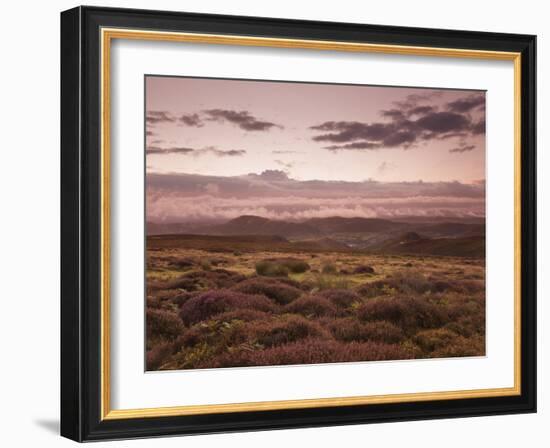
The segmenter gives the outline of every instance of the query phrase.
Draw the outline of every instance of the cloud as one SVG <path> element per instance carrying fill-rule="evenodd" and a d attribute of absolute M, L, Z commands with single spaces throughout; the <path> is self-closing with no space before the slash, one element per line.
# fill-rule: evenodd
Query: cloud
<path fill-rule="evenodd" d="M 220 189 L 218 185 L 215 183 L 207 183 L 204 188 L 205 192 L 206 192 L 209 194 L 214 195 L 219 194 Z"/>
<path fill-rule="evenodd" d="M 233 124 L 246 131 L 267 131 L 274 127 L 282 128 L 283 127 L 271 122 L 259 120 L 253 116 L 247 111 L 238 111 L 222 109 L 210 109 L 203 112 L 209 117 L 209 120 L 218 121 L 222 122 L 226 121 Z"/>
<path fill-rule="evenodd" d="M 395 101 L 394 103 L 398 108 L 408 110 L 415 108 L 420 103 L 434 100 L 440 97 L 444 94 L 444 90 L 432 90 L 414 94 L 407 95 L 404 101 Z"/>
<path fill-rule="evenodd" d="M 377 171 L 381 174 L 385 173 L 394 169 L 397 167 L 395 163 L 389 162 L 384 161 L 378 166 Z"/>
<path fill-rule="evenodd" d="M 146 131 L 146 136 L 154 136 L 157 135 L 153 132 L 149 130 Z"/>
<path fill-rule="evenodd" d="M 182 195 L 195 195 L 199 192 L 203 191 L 206 184 L 213 183 L 219 186 L 221 195 L 225 197 L 243 198 L 252 196 L 257 197 L 301 197 L 334 198 L 353 196 L 384 199 L 390 198 L 424 196 L 441 197 L 484 198 L 485 192 L 484 185 L 455 182 L 425 182 L 421 181 L 409 182 L 382 182 L 371 180 L 359 182 L 313 180 L 301 181 L 290 178 L 283 170 L 266 170 L 259 174 L 253 173 L 242 176 L 226 177 L 179 173 L 170 173 L 148 176 L 148 184 L 151 188 L 166 191 L 172 191 Z"/>
<path fill-rule="evenodd" d="M 254 178 L 259 178 L 263 180 L 280 182 L 278 181 L 288 181 L 289 179 L 288 175 L 284 171 L 278 170 L 272 170 L 268 169 L 259 174 L 252 173 L 247 176 Z"/>
<path fill-rule="evenodd" d="M 329 145 L 324 148 L 331 150 L 342 150 L 349 149 L 368 150 L 397 147 L 406 148 L 412 145 L 419 137 L 422 131 L 414 123 L 408 120 L 401 120 L 384 123 L 379 122 L 373 123 L 367 123 L 343 121 L 339 122 L 332 121 L 323 123 L 321 125 L 313 126 L 310 129 L 331 132 L 318 135 L 313 137 L 313 141 L 339 143 L 339 145 Z"/>
<path fill-rule="evenodd" d="M 444 134 L 450 132 L 458 132 L 466 130 L 471 126 L 471 121 L 463 115 L 451 112 L 436 112 L 425 115 L 418 119 L 415 123 L 420 129 L 429 131 L 438 134 Z"/>
<path fill-rule="evenodd" d="M 475 135 L 484 134 L 486 125 L 485 119 L 484 119 L 472 125 L 472 133 Z"/>
<path fill-rule="evenodd" d="M 428 197 L 396 199 L 382 201 L 355 196 L 324 200 L 313 198 L 295 197 L 291 198 L 285 197 L 252 197 L 244 199 L 220 198 L 215 194 L 204 192 L 200 195 L 192 197 L 186 197 L 169 194 L 160 194 L 148 191 L 146 200 L 147 220 L 154 222 L 187 222 L 213 220 L 228 220 L 245 215 L 254 215 L 276 220 L 288 220 L 299 221 L 314 218 L 342 217 L 385 218 L 393 218 L 413 216 L 460 218 L 471 217 L 484 218 L 485 208 L 482 200 L 459 200 L 444 197 L 432 198 Z"/>
<path fill-rule="evenodd" d="M 379 143 L 372 142 L 366 141 L 357 141 L 359 142 L 350 143 L 343 145 L 329 145 L 324 148 L 335 151 L 345 149 L 377 149 L 380 147 Z"/>
<path fill-rule="evenodd" d="M 175 122 L 176 118 L 168 111 L 148 111 L 146 115 L 146 123 L 149 124 L 165 123 L 170 122 Z"/>
<path fill-rule="evenodd" d="M 273 161 L 280 166 L 281 166 L 287 170 L 290 170 L 294 165 L 294 163 L 292 162 L 287 162 L 280 160 L 279 161 L 278 159 Z"/>
<path fill-rule="evenodd" d="M 209 148 L 205 148 L 199 151 L 212 153 L 213 154 L 218 157 L 227 157 L 242 156 L 246 154 L 246 150 L 220 150 L 216 148 L 210 147 Z"/>
<path fill-rule="evenodd" d="M 456 147 L 449 150 L 450 153 L 462 153 L 471 151 L 475 149 L 477 147 L 474 145 L 461 145 L 463 146 Z"/>
<path fill-rule="evenodd" d="M 147 155 L 153 155 L 158 154 L 162 155 L 175 154 L 189 154 L 195 152 L 196 150 L 192 148 L 186 147 L 165 147 L 151 146 L 147 146 L 146 151 Z"/>
<path fill-rule="evenodd" d="M 447 109 L 454 112 L 465 113 L 477 108 L 483 108 L 485 105 L 485 98 L 484 94 L 475 94 L 468 97 L 459 99 L 451 102 L 447 103 Z"/>
<path fill-rule="evenodd" d="M 213 146 L 204 147 L 202 148 L 180 147 L 160 147 L 151 145 L 146 147 L 146 153 L 149 155 L 163 155 L 176 154 L 198 156 L 206 154 L 211 154 L 217 157 L 229 157 L 242 156 L 246 154 L 246 150 L 223 150 Z"/>
<path fill-rule="evenodd" d="M 302 151 L 286 150 L 274 150 L 273 149 L 272 154 L 303 154 L 303 152 Z"/>
<path fill-rule="evenodd" d="M 423 115 L 435 112 L 437 108 L 430 106 L 417 106 L 408 110 L 408 116 L 417 115 Z"/>
<path fill-rule="evenodd" d="M 354 182 L 332 181 L 300 181 L 290 178 L 281 170 L 267 170 L 259 174 L 232 177 L 150 173 L 147 178 L 147 220 L 159 222 L 182 222 L 215 219 L 231 219 L 241 215 L 250 214 L 275 219 L 301 220 L 316 217 L 342 216 L 350 217 L 446 216 L 451 217 L 483 217 L 485 212 L 485 182 L 466 184 L 458 182 L 382 182 L 374 181 Z"/>
<path fill-rule="evenodd" d="M 179 123 L 182 125 L 193 127 L 202 127 L 203 125 L 201 117 L 196 113 L 192 114 L 184 114 L 179 117 Z"/>
<path fill-rule="evenodd" d="M 328 121 L 309 127 L 318 133 L 311 138 L 315 142 L 332 143 L 323 148 L 333 151 L 344 150 L 376 150 L 384 148 L 393 148 L 408 149 L 421 143 L 437 139 L 464 138 L 485 133 L 485 120 L 474 121 L 470 113 L 473 109 L 480 108 L 485 102 L 484 95 L 472 95 L 447 103 L 439 107 L 435 105 L 418 104 L 437 96 L 433 93 L 429 94 L 409 95 L 403 102 L 394 102 L 395 108 L 380 111 L 380 115 L 386 120 L 368 122 L 352 121 Z"/>
<path fill-rule="evenodd" d="M 387 117 L 396 120 L 402 120 L 406 118 L 406 117 L 405 113 L 401 110 L 395 109 L 392 109 L 388 110 L 382 110 L 380 114 L 384 117 Z"/>

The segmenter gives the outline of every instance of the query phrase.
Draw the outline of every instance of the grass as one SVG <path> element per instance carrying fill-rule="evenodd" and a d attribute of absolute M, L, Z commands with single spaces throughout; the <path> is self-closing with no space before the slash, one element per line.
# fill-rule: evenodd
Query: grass
<path fill-rule="evenodd" d="M 261 238 L 225 251 L 220 251 L 223 241 L 211 240 L 206 248 L 197 240 L 189 247 L 164 247 L 165 242 L 148 245 L 147 268 L 146 358 L 148 370 L 194 369 L 201 368 L 367 361 L 397 359 L 478 356 L 485 354 L 485 272 L 483 259 L 473 258 L 346 253 L 290 249 L 288 242 L 271 242 Z"/>

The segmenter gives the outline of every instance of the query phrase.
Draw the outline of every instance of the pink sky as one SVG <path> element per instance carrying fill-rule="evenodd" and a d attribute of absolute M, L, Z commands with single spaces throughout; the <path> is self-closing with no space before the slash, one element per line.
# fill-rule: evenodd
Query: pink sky
<path fill-rule="evenodd" d="M 421 215 L 484 216 L 485 196 L 485 92 L 435 89 L 212 79 L 148 76 L 146 80 L 146 103 L 147 217 L 156 221 L 180 221 L 209 218 L 230 219 L 241 214 L 257 214 L 274 218 L 296 219 L 337 214 L 349 216 L 394 216 L 412 214 Z"/>
<path fill-rule="evenodd" d="M 376 149 L 336 150 L 325 149 L 333 142 L 312 140 L 322 133 L 310 128 L 328 122 L 390 123 L 390 117 L 382 115 L 383 111 L 402 110 L 405 102 L 415 107 L 432 107 L 441 115 L 448 110 L 448 104 L 474 97 L 485 97 L 483 92 L 390 87 L 227 80 L 169 77 L 146 77 L 146 113 L 164 112 L 176 121 L 158 121 L 147 128 L 155 135 L 147 136 L 147 145 L 159 149 L 182 147 L 204 151 L 181 153 L 149 153 L 146 164 L 155 172 L 179 172 L 231 176 L 262 172 L 267 169 L 281 169 L 294 179 L 352 180 L 359 181 L 371 178 L 383 181 L 454 181 L 469 182 L 485 178 L 485 133 L 451 136 L 452 132 L 436 136 L 441 138 L 419 139 L 411 145 L 380 146 Z M 276 125 L 264 130 L 248 130 L 226 120 L 214 120 L 203 111 L 219 110 L 246 113 L 255 120 Z M 459 113 L 475 124 L 484 120 L 484 108 L 473 108 L 463 112 L 463 107 Z M 219 157 L 221 153 L 205 150 L 213 147 L 222 151 L 241 151 L 238 157 Z M 196 117 L 202 126 L 190 126 L 177 119 L 182 116 Z M 416 120 L 422 117 L 414 114 L 411 119 Z"/>

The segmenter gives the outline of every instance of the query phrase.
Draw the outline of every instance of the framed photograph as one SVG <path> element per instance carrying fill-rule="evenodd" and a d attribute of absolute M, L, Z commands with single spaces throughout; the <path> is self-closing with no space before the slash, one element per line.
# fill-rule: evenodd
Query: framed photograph
<path fill-rule="evenodd" d="M 78 441 L 536 412 L 536 341 L 535 36 L 88 7 L 80 7 L 61 13 L 62 329 L 61 434 Z"/>

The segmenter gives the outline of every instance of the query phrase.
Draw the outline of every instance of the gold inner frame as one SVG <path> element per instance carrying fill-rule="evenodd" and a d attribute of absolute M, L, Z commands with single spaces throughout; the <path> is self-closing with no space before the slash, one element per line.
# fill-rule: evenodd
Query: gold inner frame
<path fill-rule="evenodd" d="M 132 29 L 101 28 L 101 211 L 101 348 L 101 403 L 100 407 L 102 420 L 207 414 L 218 413 L 292 409 L 373 404 L 509 396 L 521 394 L 521 318 L 521 256 L 521 170 L 521 53 L 462 49 L 310 40 L 170 32 L 148 31 Z M 514 61 L 514 207 L 515 213 L 514 226 L 514 387 L 483 389 L 327 398 L 181 406 L 131 409 L 111 409 L 110 367 L 110 181 L 110 51 L 112 39 L 161 41 L 266 47 L 377 53 L 406 55 L 448 57 Z"/>

